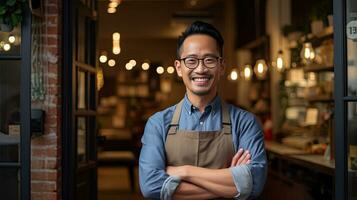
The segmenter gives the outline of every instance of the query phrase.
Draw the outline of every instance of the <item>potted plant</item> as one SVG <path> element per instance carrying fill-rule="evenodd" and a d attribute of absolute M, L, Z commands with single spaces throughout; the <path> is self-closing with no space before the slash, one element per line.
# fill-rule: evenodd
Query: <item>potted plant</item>
<path fill-rule="evenodd" d="M 22 20 L 22 9 L 24 5 L 26 0 L 4 0 L 0 5 L 0 31 L 9 32 L 13 30 L 13 28 L 20 24 Z"/>

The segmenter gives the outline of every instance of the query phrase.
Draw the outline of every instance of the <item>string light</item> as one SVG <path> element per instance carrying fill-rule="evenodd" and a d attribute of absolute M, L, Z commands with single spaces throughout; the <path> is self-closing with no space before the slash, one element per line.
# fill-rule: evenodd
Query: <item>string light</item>
<path fill-rule="evenodd" d="M 174 67 L 170 66 L 167 68 L 167 72 L 170 74 L 173 74 L 175 71 Z"/>
<path fill-rule="evenodd" d="M 113 67 L 114 67 L 116 63 L 114 59 L 110 59 L 109 61 L 108 59 L 108 66 Z"/>
<path fill-rule="evenodd" d="M 164 68 L 161 66 L 160 66 L 156 68 L 156 72 L 159 74 L 163 74 L 164 72 Z"/>
<path fill-rule="evenodd" d="M 145 63 L 142 64 L 142 68 L 143 70 L 147 70 L 151 67 L 150 66 L 149 64 L 145 62 Z"/>

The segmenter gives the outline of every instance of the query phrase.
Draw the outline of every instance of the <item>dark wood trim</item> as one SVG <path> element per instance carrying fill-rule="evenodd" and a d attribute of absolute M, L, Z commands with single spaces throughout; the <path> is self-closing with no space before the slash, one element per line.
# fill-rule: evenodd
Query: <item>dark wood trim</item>
<path fill-rule="evenodd" d="M 348 178 L 347 171 L 348 167 L 347 162 L 347 129 L 346 110 L 346 106 L 344 98 L 346 94 L 346 79 L 347 57 L 346 47 L 345 29 L 346 19 L 345 21 L 346 11 L 345 0 L 342 1 L 338 0 L 333 0 L 334 31 L 334 49 L 335 83 L 334 88 L 335 86 L 335 110 L 335 160 L 336 161 L 335 168 L 335 199 L 339 199 L 343 200 L 348 198 L 348 186 L 347 182 Z"/>
<path fill-rule="evenodd" d="M 21 167 L 21 163 L 11 162 L 0 162 L 0 169 L 3 168 L 19 168 Z"/>
<path fill-rule="evenodd" d="M 75 116 L 96 116 L 97 114 L 97 112 L 93 110 L 76 110 L 75 112 Z"/>
<path fill-rule="evenodd" d="M 67 200 L 71 200 L 75 199 L 76 184 L 76 176 L 75 172 L 76 166 L 75 158 L 76 154 L 75 149 L 71 147 L 73 147 L 75 139 L 74 131 L 73 102 L 73 76 L 76 74 L 73 74 L 73 63 L 74 57 L 73 44 L 74 42 L 73 37 L 75 16 L 74 14 L 76 3 L 70 0 L 63 0 L 62 31 L 63 31 L 62 38 L 62 61 L 63 65 L 68 67 L 63 67 L 62 74 L 62 135 L 62 198 Z"/>
<path fill-rule="evenodd" d="M 97 69 L 95 67 L 88 64 L 77 61 L 75 61 L 75 65 L 80 68 L 93 74 L 96 74 L 97 73 Z"/>
<path fill-rule="evenodd" d="M 22 40 L 21 41 L 21 71 L 20 108 L 21 134 L 20 149 L 21 171 L 21 187 L 20 185 L 21 196 L 20 194 L 22 200 L 26 200 L 30 199 L 31 193 L 31 179 L 30 172 L 31 164 L 30 166 L 31 153 L 30 149 L 31 139 L 31 127 L 30 123 L 31 115 L 31 24 L 32 18 L 27 3 L 24 7 L 24 16 L 21 25 L 22 26 L 21 33 Z"/>
<path fill-rule="evenodd" d="M 21 56 L 15 55 L 0 55 L 0 60 L 20 60 L 23 58 Z"/>

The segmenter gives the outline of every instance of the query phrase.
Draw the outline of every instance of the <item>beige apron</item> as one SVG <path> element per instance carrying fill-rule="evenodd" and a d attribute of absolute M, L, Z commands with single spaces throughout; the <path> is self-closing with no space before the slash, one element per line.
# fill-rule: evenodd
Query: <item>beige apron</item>
<path fill-rule="evenodd" d="M 232 140 L 231 131 L 231 123 L 228 109 L 228 105 L 222 102 L 222 122 L 223 128 L 219 131 L 196 131 L 178 130 L 179 124 L 179 120 L 182 108 L 183 99 L 176 107 L 169 129 L 165 145 L 167 164 L 167 166 L 173 166 L 190 165 L 214 169 L 226 168 L 230 166 L 231 161 L 235 153 Z"/>

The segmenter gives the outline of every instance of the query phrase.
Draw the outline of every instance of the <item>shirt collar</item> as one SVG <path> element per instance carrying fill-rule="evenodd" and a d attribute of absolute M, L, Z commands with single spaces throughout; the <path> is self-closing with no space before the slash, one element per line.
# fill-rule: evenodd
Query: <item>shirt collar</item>
<path fill-rule="evenodd" d="M 212 114 L 214 114 L 219 111 L 221 104 L 221 98 L 217 95 L 211 102 L 210 104 L 205 107 L 205 111 L 209 112 L 207 111 L 211 110 L 212 112 Z M 190 115 L 194 112 L 199 110 L 195 106 L 194 107 L 188 98 L 187 94 L 185 94 L 183 105 L 184 108 L 186 112 L 188 112 L 189 116 Z"/>

